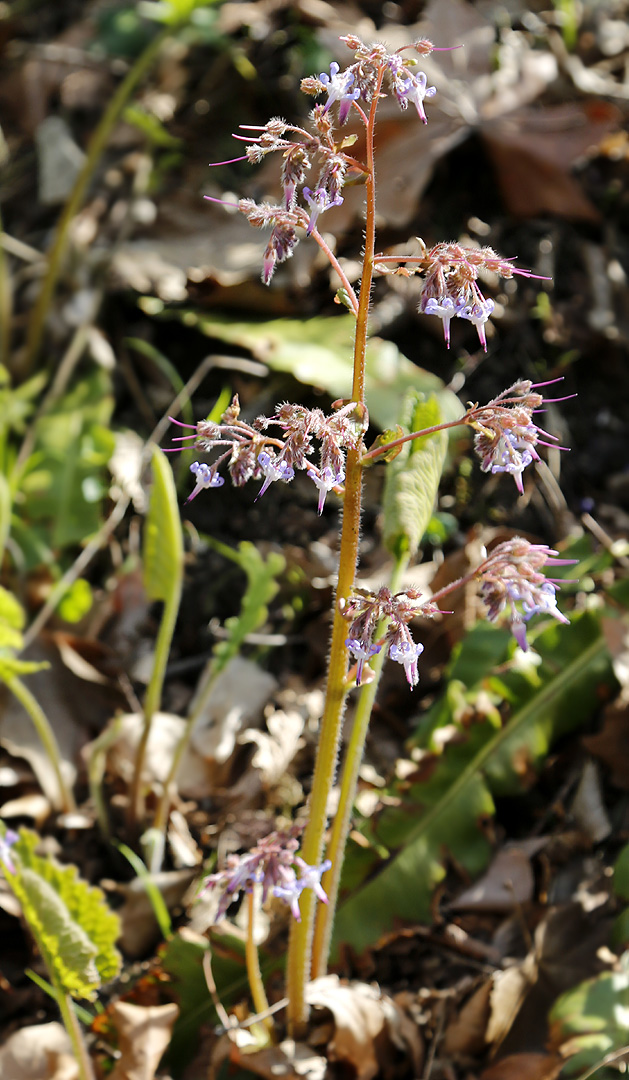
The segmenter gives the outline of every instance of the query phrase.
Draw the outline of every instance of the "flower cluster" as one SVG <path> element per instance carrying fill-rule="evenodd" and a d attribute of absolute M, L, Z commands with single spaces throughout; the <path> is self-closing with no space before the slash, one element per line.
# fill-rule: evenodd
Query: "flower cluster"
<path fill-rule="evenodd" d="M 450 348 L 450 323 L 455 316 L 475 325 L 482 348 L 487 351 L 485 325 L 496 307 L 492 298 L 485 298 L 478 284 L 478 276 L 482 271 L 496 274 L 505 279 L 518 275 L 528 278 L 541 277 L 528 270 L 514 267 L 511 260 L 502 258 L 490 247 L 466 247 L 454 242 L 440 243 L 428 250 L 422 241 L 422 253 L 417 256 L 378 256 L 375 267 L 382 273 L 391 272 L 408 276 L 419 274 L 424 277 L 419 309 L 420 313 L 437 316 L 442 321 L 446 346 Z M 403 262 L 403 267 L 394 265 Z"/>
<path fill-rule="evenodd" d="M 577 560 L 559 558 L 557 551 L 541 544 L 533 544 L 520 537 L 515 537 L 496 546 L 477 569 L 476 576 L 482 579 L 480 594 L 486 606 L 489 620 L 495 622 L 505 610 L 509 608 L 511 629 L 520 648 L 527 651 L 526 624 L 534 614 L 550 614 L 561 623 L 569 623 L 568 619 L 557 607 L 558 580 L 546 577 L 542 571 L 545 566 L 553 567 L 574 564 Z"/>
<path fill-rule="evenodd" d="M 178 437 L 174 441 L 184 443 L 190 439 L 194 447 L 208 453 L 218 448 L 220 453 L 211 464 L 196 461 L 189 467 L 197 481 L 188 501 L 195 498 L 201 490 L 223 486 L 224 479 L 218 468 L 225 465 L 235 486 L 242 486 L 250 479 L 264 478 L 257 499 L 276 481 L 291 482 L 297 470 L 305 470 L 319 491 L 318 512 L 322 513 L 327 493 L 343 484 L 345 477 L 345 453 L 348 448 L 357 449 L 368 422 L 366 409 L 357 407 L 355 402 L 341 403 L 328 417 L 320 410 L 286 403 L 278 405 L 275 415 L 269 417 L 259 416 L 251 425 L 240 419 L 240 408 L 237 394 L 218 423 L 205 419 L 192 426 L 170 419 L 179 426 L 192 428 L 192 434 Z M 279 427 L 284 435 L 281 439 L 265 434 L 271 426 Z M 315 464 L 311 459 L 315 451 L 314 439 L 319 442 L 319 463 Z"/>
<path fill-rule="evenodd" d="M 419 603 L 421 592 L 412 588 L 394 595 L 384 586 L 376 593 L 354 592 L 342 606 L 342 614 L 350 622 L 349 635 L 345 642 L 350 653 L 357 661 L 355 673 L 356 685 L 360 685 L 363 677 L 365 664 L 384 647 L 390 659 L 403 665 L 408 684 L 413 688 L 419 681 L 417 661 L 423 650 L 423 645 L 414 642 L 407 624 L 419 615 L 430 616 L 437 614 L 440 609 L 428 602 Z M 377 633 L 379 639 L 373 640 Z"/>
<path fill-rule="evenodd" d="M 504 472 L 513 476 L 519 493 L 523 493 L 522 473 L 527 466 L 539 460 L 536 445 L 553 446 L 563 451 L 567 448 L 557 446 L 557 438 L 534 423 L 533 416 L 547 402 L 567 399 L 544 399 L 537 389 L 550 383 L 535 384 L 528 380 L 519 380 L 484 406 L 474 406 L 468 412 L 466 422 L 475 429 L 474 449 L 480 458 L 482 471 L 494 474 Z"/>
<path fill-rule="evenodd" d="M 311 888 L 320 900 L 327 904 L 328 899 L 321 885 L 321 875 L 331 867 L 329 859 L 317 866 L 310 866 L 298 855 L 299 841 L 295 834 L 298 830 L 294 829 L 289 832 L 273 832 L 263 839 L 248 854 L 227 856 L 225 868 L 221 871 L 208 875 L 203 882 L 203 890 L 216 891 L 220 896 L 216 917 L 216 921 L 222 918 L 232 903 L 237 900 L 241 892 L 251 892 L 256 884 L 261 885 L 263 903 L 272 895 L 288 903 L 295 920 L 300 921 L 299 899 L 304 889 Z"/>
<path fill-rule="evenodd" d="M 343 150 L 352 142 L 336 138 L 333 112 L 337 106 L 339 128 L 346 123 L 354 104 L 358 108 L 360 116 L 365 119 L 360 102 L 369 103 L 382 84 L 387 85 L 402 108 L 414 105 L 422 122 L 427 123 L 424 102 L 436 93 L 436 88 L 428 85 L 427 74 L 418 70 L 416 56 L 405 57 L 402 53 L 410 49 L 418 56 L 427 56 L 434 48 L 428 40 L 422 40 L 391 53 L 382 44 L 366 45 L 352 34 L 341 39 L 355 54 L 355 61 L 342 71 L 337 62 L 331 62 L 329 74 L 325 72 L 302 80 L 301 89 L 311 96 L 327 95 L 325 103 L 316 105 L 311 115 L 313 131 L 291 124 L 279 117 L 273 117 L 264 126 L 241 125 L 241 130 L 256 134 L 233 136 L 247 143 L 244 156 L 215 164 L 220 165 L 242 160 L 258 165 L 269 153 L 279 152 L 282 156 L 281 177 L 283 199 L 281 204 L 257 203 L 250 199 L 241 199 L 236 205 L 254 227 L 271 229 L 263 260 L 262 281 L 268 285 L 277 265 L 291 257 L 299 238 L 298 228 L 305 228 L 307 236 L 316 231 L 319 217 L 324 212 L 343 203 L 342 191 L 349 168 L 360 174 L 366 168 Z M 314 186 L 305 186 L 311 170 L 316 170 Z M 299 188 L 305 205 L 299 205 Z"/>

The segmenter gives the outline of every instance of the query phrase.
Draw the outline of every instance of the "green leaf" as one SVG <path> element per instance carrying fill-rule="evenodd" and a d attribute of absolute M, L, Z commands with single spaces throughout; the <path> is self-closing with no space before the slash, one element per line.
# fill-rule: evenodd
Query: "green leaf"
<path fill-rule="evenodd" d="M 268 615 L 268 604 L 276 594 L 279 587 L 277 579 L 286 566 L 284 557 L 276 552 L 269 552 L 265 558 L 253 543 L 246 541 L 240 542 L 237 551 L 209 538 L 210 545 L 237 563 L 247 576 L 247 587 L 243 598 L 239 615 L 226 619 L 224 626 L 229 635 L 214 646 L 214 657 L 211 662 L 212 678 L 216 677 L 238 653 L 246 637 L 260 628 L 266 622 Z"/>
<path fill-rule="evenodd" d="M 153 482 L 148 513 L 145 524 L 143 558 L 144 585 L 150 599 L 168 601 L 179 589 L 183 568 L 183 538 L 175 485 L 171 468 L 166 456 L 159 448 L 154 447 L 152 456 Z"/>
<path fill-rule="evenodd" d="M 73 623 L 79 622 L 91 609 L 93 601 L 92 589 L 88 581 L 83 578 L 78 578 L 69 588 L 58 605 L 58 613 L 66 622 Z"/>
<path fill-rule="evenodd" d="M 190 310 L 160 310 L 159 317 L 179 320 L 208 336 L 244 349 L 275 371 L 288 372 L 304 384 L 323 388 L 332 398 L 348 398 L 352 385 L 355 320 L 353 315 L 321 316 L 308 319 L 278 319 L 237 322 L 229 315 L 208 315 Z M 437 396 L 443 420 L 447 421 L 459 418 L 464 411 L 458 399 L 438 377 L 420 368 L 402 355 L 393 343 L 372 337 L 368 345 L 365 386 L 367 403 L 373 422 L 381 429 L 392 428 L 398 423 L 400 403 L 407 391 L 413 388 L 427 395 L 433 393 Z"/>
<path fill-rule="evenodd" d="M 130 125 L 134 126 L 144 134 L 153 146 L 160 148 L 178 149 L 183 145 L 183 141 L 171 135 L 155 115 L 138 105 L 133 104 L 126 107 L 123 113 L 123 120 Z"/>
<path fill-rule="evenodd" d="M 587 980 L 560 996 L 553 1006 L 549 1015 L 551 1041 L 554 1046 L 561 1047 L 562 1056 L 570 1056 L 562 1071 L 563 1076 L 576 1076 L 600 1064 L 605 1056 L 626 1046 L 629 1042 L 629 972 L 627 968 L 628 953 L 621 958 L 622 970 L 617 972 L 605 972 L 594 978 Z M 598 1072 L 597 1076 L 607 1077 L 617 1075 L 617 1071 L 609 1069 Z"/>
<path fill-rule="evenodd" d="M 40 838 L 29 830 L 22 829 L 18 840 L 12 849 L 15 865 L 15 875 L 5 871 L 7 881 L 20 902 L 23 916 L 35 938 L 52 980 L 58 988 L 77 997 L 91 998 L 102 982 L 115 978 L 120 968 L 120 957 L 115 947 L 119 931 L 119 919 L 108 909 L 102 890 L 90 886 L 78 877 L 76 866 L 63 866 L 54 859 L 41 857 L 34 852 Z"/>
<path fill-rule="evenodd" d="M 388 465 L 383 496 L 383 537 L 386 548 L 398 558 L 408 553 L 411 557 L 415 555 L 432 516 L 447 452 L 448 440 L 446 431 L 442 431 L 405 443 L 395 460 Z M 434 393 L 427 398 L 416 391 L 410 391 L 405 398 L 401 420 L 402 428 L 408 433 L 437 425 L 442 422 L 439 400 Z"/>
<path fill-rule="evenodd" d="M 110 426 L 113 399 L 108 374 L 100 369 L 82 380 L 36 422 L 36 448 L 27 465 L 20 482 L 20 492 L 24 500 L 20 508 L 20 519 L 13 526 L 16 541 L 36 559 L 38 543 L 58 551 L 69 545 L 81 543 L 99 528 L 102 520 L 102 506 L 108 490 L 107 464 L 114 449 L 115 441 Z M 43 547 L 38 557 L 45 556 Z"/>
<path fill-rule="evenodd" d="M 524 673 L 513 667 L 499 677 L 483 678 L 483 667 L 488 668 L 493 648 L 498 658 L 504 648 L 504 639 L 483 635 L 486 655 L 469 688 L 462 681 L 448 679 L 448 690 L 421 728 L 421 741 L 432 755 L 425 763 L 429 778 L 406 789 L 402 784 L 389 794 L 399 799 L 400 806 L 383 812 L 371 834 L 366 832 L 374 848 L 383 843 L 392 854 L 382 870 L 345 902 L 338 913 L 335 930 L 337 943 L 346 942 L 358 951 L 369 946 L 398 919 L 429 920 L 431 895 L 435 884 L 444 877 L 443 858 L 448 851 L 473 875 L 481 871 L 491 851 L 481 827 L 485 817 L 493 814 L 493 794 L 512 795 L 522 791 L 522 776 L 538 765 L 556 738 L 582 724 L 600 704 L 601 688 L 616 685 L 611 662 L 597 617 L 586 612 L 567 626 L 555 622 L 536 637 L 535 647 L 543 662 L 540 667 Z M 459 729 L 459 738 L 449 742 L 442 751 L 433 733 L 447 724 Z M 471 671 L 462 649 L 453 663 L 450 675 Z M 504 725 L 495 704 L 507 701 L 512 711 Z"/>

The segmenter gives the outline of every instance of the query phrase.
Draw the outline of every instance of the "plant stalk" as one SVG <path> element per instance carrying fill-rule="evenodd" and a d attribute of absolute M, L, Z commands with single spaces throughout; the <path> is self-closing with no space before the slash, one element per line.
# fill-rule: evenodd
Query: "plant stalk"
<path fill-rule="evenodd" d="M 322 886 L 328 897 L 329 905 L 319 905 L 316 910 L 312 960 L 312 978 L 318 978 L 326 974 L 335 914 L 344 859 L 359 775 L 368 728 L 387 652 L 385 648 L 381 648 L 379 653 L 369 662 L 374 674 L 372 680 L 361 688 L 351 733 L 342 769 L 339 803 L 333 822 L 325 857 L 331 861 L 332 866 L 322 877 Z M 409 561 L 408 554 L 396 559 L 389 586 L 392 592 L 397 591 Z M 388 622 L 385 618 L 375 630 L 373 639 L 377 639 L 385 632 Z"/>
<path fill-rule="evenodd" d="M 153 39 L 140 55 L 114 93 L 90 141 L 85 161 L 65 204 L 57 226 L 54 242 L 48 256 L 48 265 L 41 289 L 30 318 L 22 370 L 24 376 L 31 372 L 41 346 L 47 317 L 52 301 L 68 241 L 71 224 L 81 207 L 87 190 L 115 124 L 136 87 L 152 66 L 166 37 L 172 33 L 172 27 L 166 27 Z"/>
<path fill-rule="evenodd" d="M 338 752 L 346 693 L 347 651 L 346 645 L 347 627 L 338 602 L 347 599 L 353 586 L 357 567 L 361 511 L 362 479 L 361 449 L 348 450 L 338 575 L 326 693 L 319 744 L 309 803 L 309 818 L 301 846 L 301 856 L 311 866 L 321 861 L 327 818 L 327 804 L 336 773 Z M 373 133 L 381 83 L 381 74 L 372 99 L 366 134 L 366 211 L 363 268 L 356 323 L 352 399 L 358 405 L 365 405 L 365 364 L 375 245 L 375 182 Z M 311 975 L 311 961 L 316 895 L 309 889 L 304 891 L 301 901 L 301 923 L 292 923 L 287 962 L 288 1027 L 294 1038 L 301 1033 L 307 1021 L 306 987 Z"/>
<path fill-rule="evenodd" d="M 274 1026 L 272 1018 L 269 1014 L 269 1004 L 266 994 L 260 968 L 258 948 L 254 938 L 255 920 L 255 893 L 252 891 L 247 894 L 247 932 L 245 948 L 247 975 L 255 1013 L 260 1014 L 264 1017 L 259 1023 L 264 1026 L 269 1037 L 273 1036 Z"/>
<path fill-rule="evenodd" d="M 95 1080 L 95 1075 L 82 1032 L 72 1004 L 72 1000 L 53 979 L 56 992 L 56 998 L 64 1026 L 73 1046 L 74 1054 L 78 1067 L 78 1080 Z"/>
<path fill-rule="evenodd" d="M 34 696 L 22 681 L 16 675 L 3 678 L 7 686 L 31 718 L 55 775 L 59 791 L 59 802 L 62 812 L 69 813 L 76 810 L 76 804 L 71 790 L 65 780 L 61 767 L 61 757 L 59 747 L 52 728 L 48 719 Z"/>

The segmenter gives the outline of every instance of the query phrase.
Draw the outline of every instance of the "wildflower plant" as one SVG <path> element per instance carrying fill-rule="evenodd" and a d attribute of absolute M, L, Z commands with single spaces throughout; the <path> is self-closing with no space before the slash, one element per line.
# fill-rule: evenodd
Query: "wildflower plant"
<path fill-rule="evenodd" d="M 422 124 L 429 122 L 429 103 L 437 91 L 421 70 L 421 58 L 433 52 L 433 43 L 423 39 L 391 52 L 382 43 L 367 45 L 352 33 L 341 39 L 354 57 L 345 68 L 333 61 L 328 72 L 302 80 L 302 90 L 315 99 L 307 128 L 276 117 L 261 126 L 242 125 L 235 139 L 247 143 L 243 159 L 255 166 L 272 154 L 279 156 L 281 197 L 275 204 L 243 197 L 235 205 L 254 227 L 268 233 L 262 261 L 262 280 L 266 285 L 302 239 L 310 239 L 323 251 L 342 283 L 337 298 L 355 315 L 353 379 L 349 398 L 333 404 L 331 413 L 282 402 L 271 416 L 244 421 L 236 397 L 218 422 L 201 421 L 175 440 L 193 447 L 209 459 L 191 464 L 194 481 L 190 500 L 206 491 L 212 499 L 228 477 L 235 486 L 257 483 L 256 500 L 263 497 L 272 483 L 289 483 L 302 470 L 315 486 L 319 514 L 332 490 L 343 501 L 337 584 L 324 707 L 305 830 L 297 857 L 296 839 L 274 835 L 207 878 L 206 886 L 219 894 L 219 916 L 242 890 L 251 893 L 255 884 L 287 903 L 294 914 L 287 963 L 288 1021 L 296 1033 L 307 1019 L 306 986 L 310 977 L 325 974 L 339 881 L 359 766 L 380 672 L 386 658 L 401 665 L 411 690 L 419 683 L 423 645 L 414 639 L 410 626 L 415 618 L 440 615 L 445 597 L 475 579 L 490 622 L 507 616 L 518 644 L 526 649 L 526 624 L 536 613 L 567 621 L 557 606 L 558 581 L 544 572 L 566 562 L 553 549 L 516 538 L 499 545 L 464 577 L 429 597 L 403 585 L 402 574 L 419 541 L 398 556 L 393 581 L 371 594 L 356 588 L 364 469 L 377 462 L 390 463 L 402 451 L 454 426 L 466 425 L 474 432 L 474 448 L 484 472 L 510 474 L 522 494 L 524 469 L 539 459 L 539 446 L 556 446 L 556 439 L 536 423 L 545 403 L 541 385 L 520 379 L 487 404 L 470 403 L 460 418 L 382 437 L 369 449 L 364 444 L 369 422 L 365 393 L 366 351 L 372 288 L 376 275 L 410 275 L 421 280 L 420 312 L 440 319 L 448 349 L 454 319 L 473 324 L 482 348 L 487 351 L 486 327 L 495 303 L 482 292 L 478 281 L 486 271 L 504 278 L 538 276 L 491 250 L 442 241 L 411 256 L 376 253 L 376 182 L 374 136 L 379 103 L 384 96 L 393 97 L 402 109 L 414 107 Z M 319 227 L 324 214 L 332 229 L 334 209 L 343 203 L 346 183 L 364 181 L 365 203 L 362 272 L 356 291 Z M 329 796 L 336 778 L 341 727 L 347 694 L 355 687 L 361 687 L 353 731 L 340 778 L 341 797 L 324 860 Z M 352 152 L 357 141 L 355 128 L 362 129 L 365 155 L 359 159 Z M 330 901 L 316 908 L 317 899 Z"/>

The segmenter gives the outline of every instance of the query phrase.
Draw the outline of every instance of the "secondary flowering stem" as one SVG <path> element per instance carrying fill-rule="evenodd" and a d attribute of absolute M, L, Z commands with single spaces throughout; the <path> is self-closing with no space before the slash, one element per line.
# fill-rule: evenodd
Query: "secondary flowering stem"
<path fill-rule="evenodd" d="M 322 883 L 329 901 L 324 911 L 317 909 L 313 943 L 312 977 L 317 978 L 326 974 L 335 914 L 346 846 L 354 803 L 360 766 L 362 761 L 367 733 L 383 667 L 388 652 L 382 647 L 370 662 L 374 677 L 361 688 L 342 771 L 339 802 L 332 826 L 326 854 L 331 867 L 322 877 Z M 395 563 L 389 587 L 393 593 L 399 586 L 409 560 L 408 555 L 404 555 Z M 384 619 L 376 629 L 373 637 L 378 638 L 386 631 L 388 619 Z"/>
<path fill-rule="evenodd" d="M 460 426 L 465 425 L 467 421 L 467 413 L 459 419 L 416 431 L 400 437 L 385 444 L 380 445 L 373 450 L 364 455 L 361 460 L 363 465 L 367 462 L 375 461 L 378 458 L 388 454 L 391 450 L 408 442 L 420 438 L 434 434 L 438 432 Z"/>
<path fill-rule="evenodd" d="M 338 602 L 349 597 L 356 574 L 361 516 L 362 465 L 360 451 L 349 449 L 347 459 L 338 580 L 325 703 L 321 726 L 321 732 L 309 806 L 309 822 L 304 834 L 302 845 L 303 858 L 309 863 L 320 863 L 327 820 L 327 806 L 336 771 L 342 719 L 347 689 L 345 679 L 347 668 L 346 624 Z M 373 137 L 378 99 L 383 75 L 381 70 L 372 99 L 366 135 L 367 157 L 365 247 L 355 335 L 352 399 L 359 407 L 365 404 L 365 363 L 375 244 L 375 186 Z M 308 892 L 303 899 L 301 908 L 302 920 L 291 928 L 287 965 L 288 1019 L 289 1027 L 296 1035 L 306 1022 L 308 1014 L 305 992 L 310 975 L 314 921 L 314 895 Z"/>
<path fill-rule="evenodd" d="M 349 303 L 355 316 L 358 316 L 358 301 L 353 288 L 334 253 L 316 228 L 313 228 L 310 234 L 324 253 L 339 277 L 341 281 L 348 298 Z"/>

